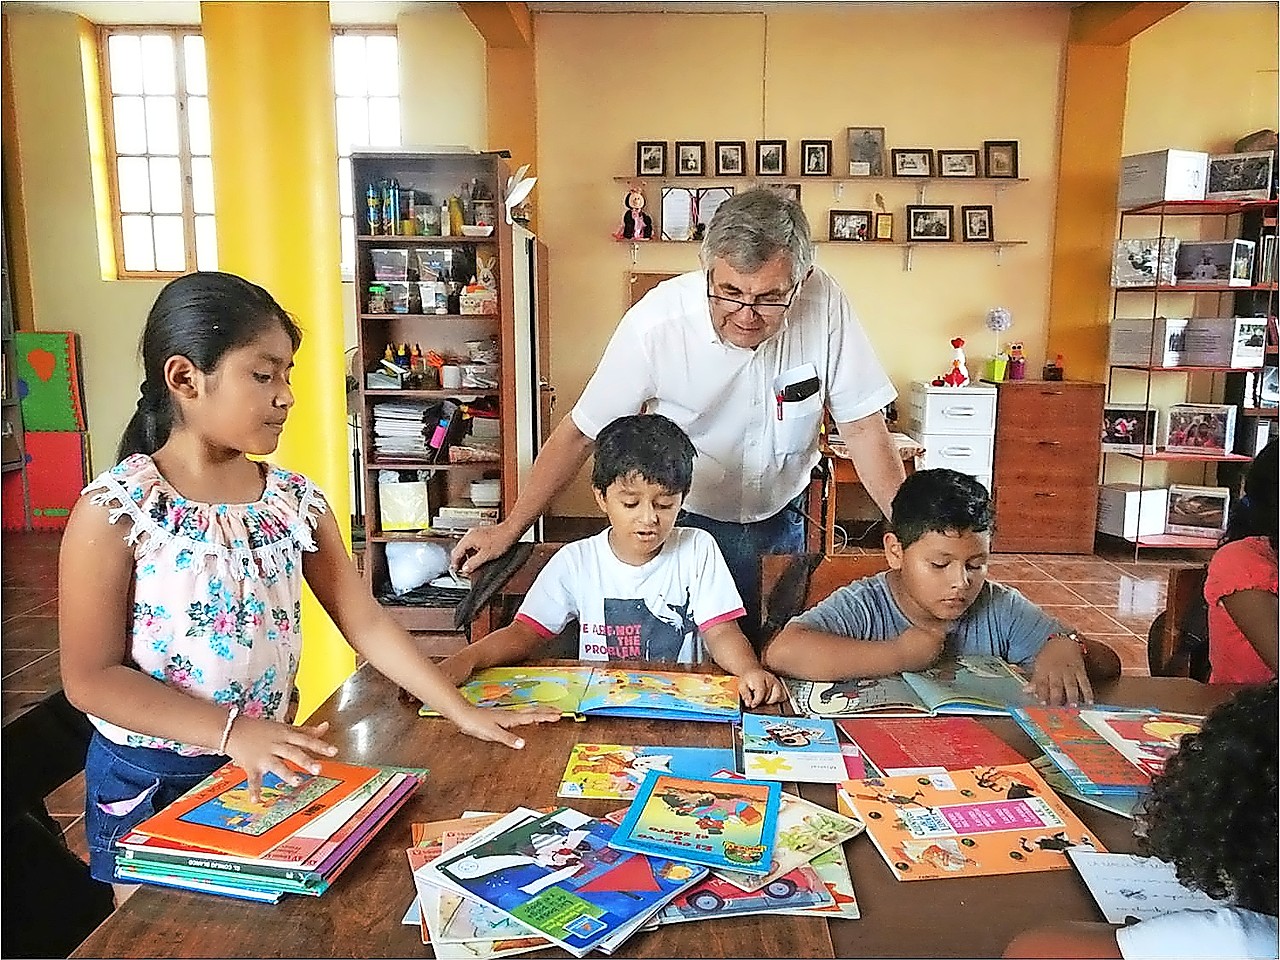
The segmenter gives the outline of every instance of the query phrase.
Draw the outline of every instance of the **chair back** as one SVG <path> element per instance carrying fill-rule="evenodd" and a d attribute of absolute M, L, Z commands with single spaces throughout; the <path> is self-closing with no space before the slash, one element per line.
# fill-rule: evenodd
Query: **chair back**
<path fill-rule="evenodd" d="M 1200 565 L 1192 567 L 1178 567 L 1170 569 L 1165 610 L 1152 623 L 1148 636 L 1148 662 L 1151 675 L 1163 677 L 1188 677 L 1203 682 L 1208 681 L 1210 670 L 1208 651 L 1208 609 L 1203 595 L 1208 566 Z"/>
<path fill-rule="evenodd" d="M 889 568 L 888 562 L 882 553 L 864 555 L 844 554 L 835 555 L 813 554 L 783 555 L 766 555 L 761 558 L 762 571 L 761 586 L 763 628 L 762 635 L 767 642 L 794 616 L 814 606 L 839 588 L 857 580 L 877 574 Z"/>

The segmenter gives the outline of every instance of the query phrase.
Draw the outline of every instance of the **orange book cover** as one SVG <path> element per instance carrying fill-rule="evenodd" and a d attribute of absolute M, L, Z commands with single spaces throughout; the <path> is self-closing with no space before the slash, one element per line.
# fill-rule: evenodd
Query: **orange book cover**
<path fill-rule="evenodd" d="M 875 845 L 900 881 L 1073 869 L 1065 851 L 1071 847 L 1104 852 L 1103 846 L 1028 763 L 981 767 L 940 773 L 846 781 L 838 790 L 840 809 L 862 816 Z"/>
<path fill-rule="evenodd" d="M 302 783 L 292 788 L 273 775 L 265 775 L 259 802 L 249 800 L 244 770 L 232 764 L 226 764 L 195 788 L 138 826 L 139 832 L 191 846 L 251 858 L 263 856 L 379 774 L 379 769 L 321 760 L 319 775 L 302 774 Z"/>

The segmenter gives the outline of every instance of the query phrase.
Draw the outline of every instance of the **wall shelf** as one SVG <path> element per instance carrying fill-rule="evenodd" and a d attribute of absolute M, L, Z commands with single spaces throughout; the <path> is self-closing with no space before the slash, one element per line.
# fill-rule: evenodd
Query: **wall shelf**
<path fill-rule="evenodd" d="M 356 239 L 359 245 L 387 245 L 436 246 L 454 246 L 496 243 L 498 238 L 492 235 L 481 237 L 455 236 L 446 237 L 419 235 L 357 235 Z"/>
<path fill-rule="evenodd" d="M 1277 200 L 1190 200 L 1188 201 L 1168 201 L 1142 205 L 1124 210 L 1122 214 L 1130 216 L 1228 216 L 1255 210 L 1276 209 Z"/>

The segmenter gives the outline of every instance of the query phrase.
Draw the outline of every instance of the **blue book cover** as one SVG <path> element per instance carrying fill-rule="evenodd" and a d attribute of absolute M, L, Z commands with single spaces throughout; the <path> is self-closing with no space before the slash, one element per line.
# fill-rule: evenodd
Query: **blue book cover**
<path fill-rule="evenodd" d="M 782 781 L 839 783 L 848 778 L 834 723 L 829 719 L 764 715 L 745 713 L 742 718 L 739 759 L 739 771 L 751 778 Z"/>
<path fill-rule="evenodd" d="M 634 746 L 611 744 L 578 743 L 572 750 L 557 794 L 561 797 L 624 800 L 632 800 L 649 770 L 659 770 L 689 777 L 709 777 L 717 771 L 731 767 L 734 761 L 733 752 L 726 748 L 647 746 Z"/>
<path fill-rule="evenodd" d="M 779 783 L 755 780 L 690 778 L 650 770 L 610 844 L 617 849 L 679 859 L 719 869 L 764 875 L 771 871 L 781 793 Z"/>
<path fill-rule="evenodd" d="M 578 709 L 583 715 L 623 716 L 700 721 L 735 722 L 740 713 L 737 678 L 731 675 L 618 669 L 598 667 L 594 670 Z"/>

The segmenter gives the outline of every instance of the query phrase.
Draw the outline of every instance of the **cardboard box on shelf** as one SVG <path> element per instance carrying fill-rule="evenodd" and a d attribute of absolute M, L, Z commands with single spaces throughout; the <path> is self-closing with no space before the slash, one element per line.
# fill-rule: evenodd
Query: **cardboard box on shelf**
<path fill-rule="evenodd" d="M 1122 209 L 1167 201 L 1201 200 L 1205 198 L 1209 157 L 1208 152 L 1169 149 L 1122 157 L 1122 161 L 1118 205 Z"/>
<path fill-rule="evenodd" d="M 1110 364 L 1162 367 L 1180 366 L 1184 363 L 1188 323 L 1186 318 L 1116 318 L 1110 323 L 1109 352 Z"/>
<path fill-rule="evenodd" d="M 1133 541 L 1140 536 L 1156 535 L 1164 533 L 1168 500 L 1168 490 L 1162 487 L 1145 489 L 1134 483 L 1109 483 L 1100 486 L 1097 519 L 1097 531 Z"/>
<path fill-rule="evenodd" d="M 1187 322 L 1185 334 L 1183 360 L 1185 365 L 1242 368 L 1254 368 L 1263 366 L 1266 341 L 1266 318 L 1193 318 Z"/>

